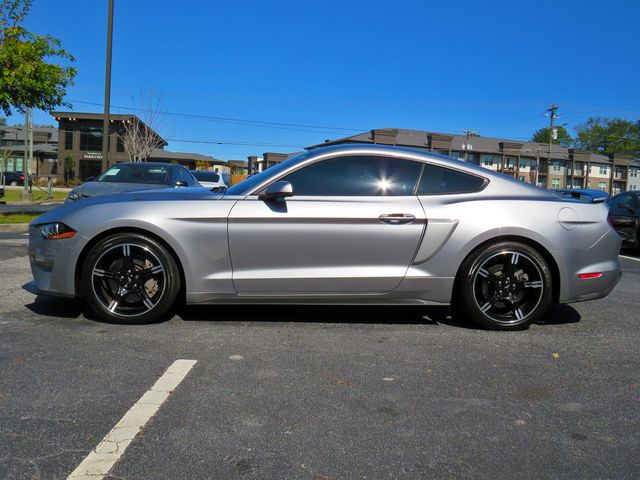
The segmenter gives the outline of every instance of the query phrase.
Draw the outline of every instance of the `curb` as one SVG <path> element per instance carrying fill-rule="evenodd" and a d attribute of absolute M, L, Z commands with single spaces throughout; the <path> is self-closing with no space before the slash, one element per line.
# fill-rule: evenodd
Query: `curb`
<path fill-rule="evenodd" d="M 29 224 L 27 223 L 15 223 L 13 224 L 0 224 L 0 232 L 8 232 L 23 233 L 27 233 L 29 230 Z"/>

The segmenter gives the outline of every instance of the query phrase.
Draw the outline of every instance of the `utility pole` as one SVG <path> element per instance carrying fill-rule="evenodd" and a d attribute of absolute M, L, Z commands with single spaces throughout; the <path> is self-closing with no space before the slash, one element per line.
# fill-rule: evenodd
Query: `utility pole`
<path fill-rule="evenodd" d="M 23 191 L 20 192 L 20 200 L 24 202 L 29 202 L 33 199 L 29 191 L 29 156 L 28 152 L 29 152 L 28 142 L 30 126 L 30 121 L 31 113 L 29 108 L 25 108 L 25 121 L 23 129 L 24 141 L 23 173 L 24 175 L 24 184 Z"/>
<path fill-rule="evenodd" d="M 108 159 L 109 142 L 110 108 L 111 71 L 112 49 L 113 23 L 114 0 L 109 0 L 108 7 L 108 19 L 107 38 L 106 61 L 105 88 L 103 127 L 102 152 L 102 169 L 103 171 L 107 169 L 109 164 Z"/>
<path fill-rule="evenodd" d="M 557 115 L 558 105 L 554 103 L 552 103 L 547 110 L 547 114 L 546 112 L 544 116 L 548 116 L 550 120 L 549 133 L 548 155 L 547 162 L 548 160 L 547 169 L 547 188 L 551 187 L 551 179 L 549 174 L 551 165 L 551 160 L 553 137 L 553 127 L 555 119 L 559 118 L 559 115 Z"/>
<path fill-rule="evenodd" d="M 464 146 L 465 152 L 465 162 L 469 162 L 469 150 L 471 150 L 472 149 L 469 143 L 470 137 L 475 134 L 477 134 L 477 131 L 470 129 L 460 129 L 465 135 L 466 137 Z"/>

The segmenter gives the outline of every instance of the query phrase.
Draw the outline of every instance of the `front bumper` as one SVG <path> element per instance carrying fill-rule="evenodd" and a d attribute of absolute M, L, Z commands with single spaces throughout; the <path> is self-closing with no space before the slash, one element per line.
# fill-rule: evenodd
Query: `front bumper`
<path fill-rule="evenodd" d="M 603 236 L 590 247 L 585 249 L 573 249 L 556 252 L 556 257 L 559 261 L 561 274 L 561 290 L 559 299 L 561 303 L 568 303 L 592 300 L 604 297 L 610 293 L 620 280 L 622 274 L 618 257 L 621 245 L 621 239 L 613 229 L 609 229 Z M 580 279 L 579 274 L 601 273 L 601 277 Z"/>
<path fill-rule="evenodd" d="M 30 224 L 29 229 L 29 259 L 34 281 L 34 285 L 28 284 L 23 287 L 39 294 L 69 297 L 73 297 L 77 295 L 75 283 L 76 274 L 75 269 L 80 253 L 89 240 L 79 234 L 67 239 L 47 240 L 42 237 L 38 228 Z"/>

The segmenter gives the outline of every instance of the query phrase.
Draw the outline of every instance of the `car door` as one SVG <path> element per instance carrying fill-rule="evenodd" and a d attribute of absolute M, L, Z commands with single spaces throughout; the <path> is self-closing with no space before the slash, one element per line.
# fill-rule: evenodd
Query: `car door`
<path fill-rule="evenodd" d="M 320 160 L 274 180 L 289 181 L 293 187 L 293 197 L 265 202 L 253 194 L 237 202 L 229 216 L 229 240 L 235 289 L 242 295 L 374 294 L 391 291 L 402 281 L 413 258 L 425 228 L 424 211 L 414 192 L 423 164 L 415 161 L 379 156 L 355 156 L 351 155 Z"/>
<path fill-rule="evenodd" d="M 609 216 L 615 229 L 624 241 L 635 242 L 636 238 L 636 222 L 638 206 L 638 200 L 637 196 L 631 193 L 622 193 L 611 199 Z"/>

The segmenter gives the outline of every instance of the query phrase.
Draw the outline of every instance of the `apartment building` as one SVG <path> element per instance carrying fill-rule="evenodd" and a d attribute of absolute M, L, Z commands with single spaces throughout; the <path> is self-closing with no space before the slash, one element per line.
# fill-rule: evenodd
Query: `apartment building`
<path fill-rule="evenodd" d="M 640 165 L 629 157 L 618 155 L 611 158 L 588 151 L 554 145 L 543 143 L 530 142 L 488 137 L 472 136 L 425 131 L 389 128 L 373 130 L 359 134 L 306 147 L 312 149 L 330 145 L 357 143 L 371 143 L 411 147 L 443 154 L 459 160 L 475 163 L 485 168 L 511 176 L 521 181 L 537 185 L 544 188 L 585 188 L 598 189 L 613 194 L 633 188 L 640 189 L 639 180 Z"/>

